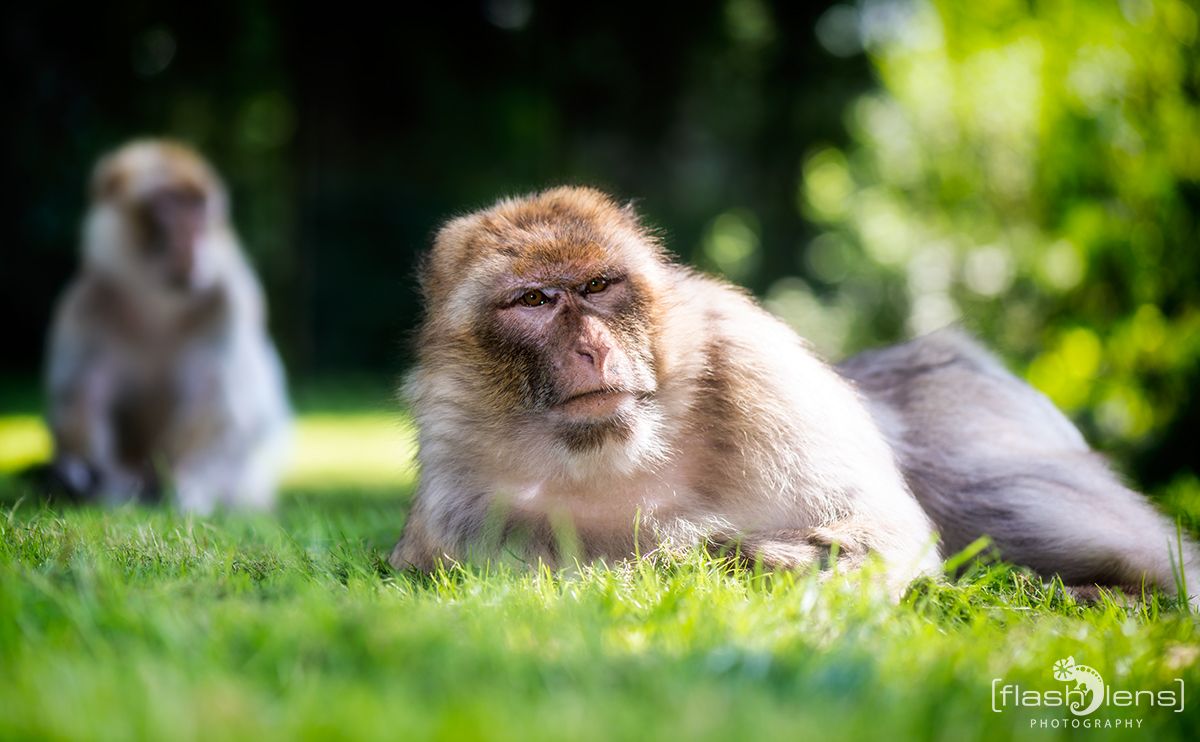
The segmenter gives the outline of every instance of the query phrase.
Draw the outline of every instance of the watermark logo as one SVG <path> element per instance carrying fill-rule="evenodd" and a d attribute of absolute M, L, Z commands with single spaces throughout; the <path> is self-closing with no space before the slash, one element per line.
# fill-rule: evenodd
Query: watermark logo
<path fill-rule="evenodd" d="M 999 713 L 1016 708 L 1049 709 L 1064 708 L 1073 716 L 1060 718 L 1040 717 L 1031 719 L 1031 728 L 1141 728 L 1142 718 L 1135 716 L 1120 718 L 1087 718 L 1102 706 L 1131 711 L 1143 711 L 1153 708 L 1182 713 L 1185 707 L 1185 688 L 1183 679 L 1175 678 L 1169 687 L 1155 691 L 1116 689 L 1106 683 L 1100 672 L 1089 666 L 1077 663 L 1073 657 L 1066 657 L 1054 663 L 1049 673 L 1053 680 L 1061 683 L 1060 687 L 1044 689 L 1026 688 L 998 677 L 992 680 L 991 694 L 992 712 Z"/>
<path fill-rule="evenodd" d="M 1085 716 L 1095 711 L 1104 700 L 1106 686 L 1099 672 L 1089 666 L 1076 664 L 1073 657 L 1067 657 L 1056 662 L 1053 667 L 1053 676 L 1055 680 L 1074 684 L 1074 688 L 1067 691 L 1069 708 L 1076 716 Z M 1072 694 L 1079 696 L 1074 701 L 1068 697 Z"/>

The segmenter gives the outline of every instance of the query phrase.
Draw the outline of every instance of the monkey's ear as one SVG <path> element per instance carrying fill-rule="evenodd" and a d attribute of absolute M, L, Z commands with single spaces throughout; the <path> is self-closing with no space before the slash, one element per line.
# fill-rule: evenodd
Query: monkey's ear
<path fill-rule="evenodd" d="M 422 258 L 418 264 L 418 281 L 423 295 L 428 302 L 447 292 L 467 260 L 468 255 L 476 241 L 472 239 L 480 233 L 482 217 L 479 213 L 471 213 L 452 218 L 438 229 L 434 237 L 432 248 Z"/>

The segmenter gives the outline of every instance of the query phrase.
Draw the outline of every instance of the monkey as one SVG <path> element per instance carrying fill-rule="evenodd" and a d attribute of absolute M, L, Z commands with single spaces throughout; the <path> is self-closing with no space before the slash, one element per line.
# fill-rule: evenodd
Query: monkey
<path fill-rule="evenodd" d="M 633 212 L 593 189 L 560 187 L 454 219 L 442 228 L 419 273 L 426 314 L 417 339 L 418 359 L 405 387 L 418 430 L 420 480 L 402 537 L 391 556 L 393 566 L 432 570 L 439 562 L 469 560 L 509 552 L 524 560 L 563 563 L 569 543 L 588 561 L 702 546 L 733 550 L 773 568 L 860 564 L 873 554 L 882 557 L 896 586 L 938 567 L 931 524 L 907 488 L 888 444 L 851 385 L 823 364 L 787 326 L 761 309 L 747 294 L 675 263 Z"/>
<path fill-rule="evenodd" d="M 403 531 L 388 560 L 394 568 L 430 571 L 443 564 L 514 557 L 520 562 L 564 565 L 572 559 L 618 561 L 700 547 L 771 569 L 833 570 L 882 561 L 884 581 L 896 597 L 917 576 L 940 574 L 942 558 L 987 534 L 1005 558 L 1072 582 L 1128 585 L 1144 582 L 1174 593 L 1174 571 L 1200 567 L 1192 541 L 1175 542 L 1168 520 L 1116 479 L 1062 414 L 964 334 L 949 331 L 829 366 L 807 343 L 740 289 L 678 263 L 633 209 L 590 187 L 560 187 L 516 198 L 452 219 L 440 229 L 417 274 L 425 313 L 417 333 L 417 359 L 402 388 L 417 425 L 420 478 Z"/>
<path fill-rule="evenodd" d="M 282 364 L 267 331 L 263 292 L 231 225 L 227 192 L 217 173 L 195 150 L 173 140 L 134 140 L 100 158 L 90 178 L 88 211 L 83 221 L 80 268 L 58 301 L 49 335 L 45 377 L 48 425 L 53 441 L 52 475 L 76 499 L 106 503 L 157 500 L 170 493 L 181 510 L 206 514 L 218 506 L 264 509 L 272 504 L 277 479 L 288 450 L 290 415 Z"/>

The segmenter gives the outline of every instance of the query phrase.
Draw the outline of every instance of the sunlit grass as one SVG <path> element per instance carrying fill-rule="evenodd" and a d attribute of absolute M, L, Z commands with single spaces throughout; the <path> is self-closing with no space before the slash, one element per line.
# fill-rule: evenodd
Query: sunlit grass
<path fill-rule="evenodd" d="M 9 474 L 50 459 L 52 445 L 51 438 L 41 418 L 35 415 L 0 416 L 0 474 Z"/>
<path fill-rule="evenodd" d="M 303 414 L 296 421 L 292 455 L 283 483 L 283 488 L 304 491 L 355 488 L 379 489 L 390 486 L 399 489 L 411 487 L 415 478 L 415 433 L 410 419 L 401 412 L 339 412 Z M 33 415 L 0 416 L 0 474 L 11 474 L 48 459 L 51 454 L 51 438 L 41 418 Z"/>
<path fill-rule="evenodd" d="M 293 456 L 284 483 L 285 487 L 306 490 L 315 488 L 332 489 L 350 487 L 411 486 L 415 479 L 415 431 L 409 418 L 399 413 L 334 413 L 303 415 L 297 420 Z"/>
<path fill-rule="evenodd" d="M 922 582 L 897 606 L 888 601 L 868 574 L 819 581 L 800 575 L 754 575 L 696 553 L 675 562 L 552 572 L 491 568 L 456 569 L 427 578 L 393 573 L 381 562 L 403 518 L 402 500 L 321 498 L 305 502 L 289 498 L 276 516 L 222 515 L 204 520 L 157 508 L 46 510 L 27 504 L 0 513 L 0 739 L 79 738 L 134 739 L 613 739 L 959 739 L 1058 738 L 1064 734 L 1029 727 L 1039 719 L 1070 718 L 1062 709 L 1028 708 L 992 712 L 989 693 L 994 677 L 1030 688 L 1055 687 L 1049 670 L 1064 656 L 1095 668 L 1117 688 L 1167 689 L 1180 677 L 1191 691 L 1200 681 L 1200 634 L 1194 619 L 1166 604 L 1131 610 L 1111 602 L 1085 608 L 1020 572 L 1000 567 L 973 569 L 956 584 Z M 1101 708 L 1091 719 L 1137 718 L 1146 739 L 1189 739 L 1199 716 L 1190 705 L 1181 714 L 1159 709 Z"/>
<path fill-rule="evenodd" d="M 394 573 L 384 561 L 402 527 L 414 483 L 412 422 L 386 405 L 341 403 L 298 415 L 294 455 L 278 510 L 269 514 L 219 513 L 207 519 L 173 512 L 169 507 L 49 508 L 12 473 L 49 455 L 49 438 L 36 415 L 0 416 L 0 716 L 0 739 L 504 739 L 519 740 L 706 739 L 1047 739 L 1080 732 L 1034 728 L 1041 720 L 1072 718 L 1061 709 L 1023 708 L 992 712 L 989 693 L 996 677 L 1034 690 L 1054 687 L 1049 669 L 1065 656 L 1096 669 L 1117 689 L 1200 688 L 1200 624 L 1165 598 L 1132 608 L 1109 600 L 1085 607 L 1021 570 L 975 564 L 959 580 L 921 582 L 896 606 L 866 573 L 820 581 L 805 575 L 765 575 L 734 569 L 699 552 L 676 560 L 551 571 L 504 566 L 457 568 L 428 577 Z M 1190 696 L 1183 710 L 1100 708 L 1091 720 L 1137 719 L 1139 736 L 1189 740 L 1200 720 Z M 1200 514 L 1200 480 L 1182 477 L 1163 494 L 1173 513 Z M 1103 728 L 1086 730 L 1090 739 L 1121 736 Z"/>

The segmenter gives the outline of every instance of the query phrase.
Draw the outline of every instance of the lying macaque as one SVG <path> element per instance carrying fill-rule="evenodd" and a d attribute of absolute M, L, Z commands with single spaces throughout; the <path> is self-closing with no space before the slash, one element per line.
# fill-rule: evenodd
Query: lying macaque
<path fill-rule="evenodd" d="M 1181 566 L 1174 527 L 1141 496 L 1122 486 L 1061 413 L 963 334 L 950 331 L 854 358 L 835 369 L 819 360 L 793 331 L 758 306 L 745 292 L 673 262 L 632 211 L 591 188 L 557 188 L 454 219 L 442 229 L 420 272 L 426 313 L 418 340 L 419 361 L 405 388 L 419 429 L 421 479 L 402 538 L 390 557 L 393 566 L 430 570 L 442 562 L 490 558 L 504 552 L 556 565 L 568 556 L 617 560 L 662 549 L 718 548 L 775 568 L 861 564 L 868 556 L 880 559 L 896 592 L 914 577 L 941 569 L 935 533 L 950 554 L 986 534 L 1004 558 L 1079 584 L 1152 585 L 1174 593 L 1179 566 L 1200 578 L 1200 556 L 1191 541 L 1183 542 Z"/>

